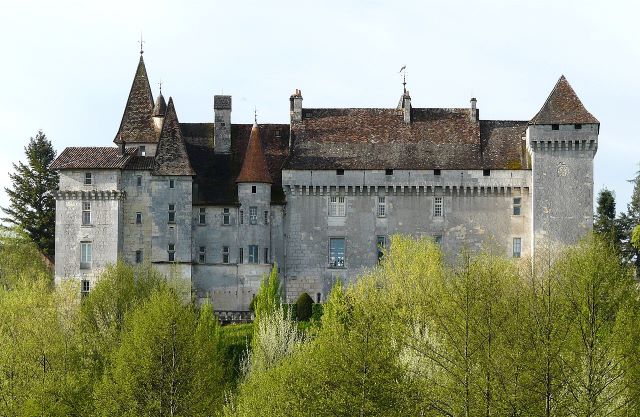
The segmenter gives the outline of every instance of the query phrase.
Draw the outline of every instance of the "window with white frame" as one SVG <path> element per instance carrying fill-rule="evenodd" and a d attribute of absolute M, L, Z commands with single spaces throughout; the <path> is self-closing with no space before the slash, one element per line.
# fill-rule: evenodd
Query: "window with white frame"
<path fill-rule="evenodd" d="M 384 250 L 386 247 L 386 237 L 384 236 L 377 236 L 376 246 L 378 263 L 380 263 L 381 262 L 384 255 Z"/>
<path fill-rule="evenodd" d="M 198 262 L 202 264 L 206 263 L 206 247 L 204 246 L 200 246 L 199 249 L 198 258 Z"/>
<path fill-rule="evenodd" d="M 514 216 L 518 216 L 521 215 L 521 197 L 514 197 L 513 200 L 513 209 L 512 213 Z"/>
<path fill-rule="evenodd" d="M 169 243 L 168 246 L 168 261 L 170 262 L 174 262 L 175 260 L 175 244 L 173 243 Z"/>
<path fill-rule="evenodd" d="M 434 201 L 433 214 L 434 217 L 442 217 L 443 213 L 443 197 L 434 197 Z"/>
<path fill-rule="evenodd" d="M 143 253 L 141 249 L 140 249 L 135 252 L 135 263 L 140 264 L 138 263 L 142 263 L 143 259 Z"/>
<path fill-rule="evenodd" d="M 200 225 L 202 225 L 206 224 L 206 208 L 202 207 L 200 207 L 199 210 L 199 214 L 198 221 Z"/>
<path fill-rule="evenodd" d="M 81 295 L 83 296 L 87 296 L 90 290 L 90 281 L 85 279 L 81 280 Z"/>
<path fill-rule="evenodd" d="M 84 175 L 84 185 L 92 185 L 93 181 L 92 174 L 91 172 L 86 172 Z"/>
<path fill-rule="evenodd" d="M 229 263 L 229 247 L 227 246 L 223 246 L 222 251 L 222 262 L 226 264 L 227 263 Z"/>
<path fill-rule="evenodd" d="M 250 224 L 252 225 L 256 225 L 257 223 L 257 207 L 250 207 L 249 210 L 250 220 Z"/>
<path fill-rule="evenodd" d="M 521 238 L 517 237 L 515 238 L 513 238 L 513 257 L 516 258 L 520 258 L 521 256 Z"/>
<path fill-rule="evenodd" d="M 80 269 L 90 269 L 92 265 L 92 242 L 81 242 L 80 247 L 81 251 L 80 262 Z"/>
<path fill-rule="evenodd" d="M 258 263 L 258 245 L 249 245 L 249 260 L 248 258 L 249 263 L 253 263 L 254 264 Z"/>
<path fill-rule="evenodd" d="M 386 215 L 386 197 L 384 196 L 378 196 L 377 199 L 377 217 L 385 217 Z"/>
<path fill-rule="evenodd" d="M 142 213 L 140 212 L 136 212 L 136 218 L 135 223 L 137 224 L 141 224 L 142 222 Z"/>
<path fill-rule="evenodd" d="M 344 217 L 346 213 L 346 204 L 344 196 L 329 196 L 329 217 Z"/>
<path fill-rule="evenodd" d="M 228 208 L 223 208 L 223 225 L 230 225 L 230 209 Z"/>
<path fill-rule="evenodd" d="M 330 238 L 329 245 L 329 267 L 334 268 L 343 268 L 345 265 L 345 238 Z"/>
<path fill-rule="evenodd" d="M 145 145 L 141 145 L 140 147 L 139 145 L 140 156 L 146 156 L 146 147 Z"/>
<path fill-rule="evenodd" d="M 91 225 L 91 203 L 89 202 L 82 202 L 82 225 Z"/>
<path fill-rule="evenodd" d="M 176 215 L 175 208 L 175 204 L 169 204 L 168 207 L 168 223 L 175 223 L 175 213 Z"/>

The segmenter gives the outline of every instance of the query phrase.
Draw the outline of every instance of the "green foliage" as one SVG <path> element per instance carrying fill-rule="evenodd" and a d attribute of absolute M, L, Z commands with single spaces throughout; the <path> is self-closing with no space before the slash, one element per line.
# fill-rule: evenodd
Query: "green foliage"
<path fill-rule="evenodd" d="M 52 271 L 35 243 L 31 241 L 29 237 L 18 229 L 0 229 L 0 288 L 12 289 L 17 287 L 24 283 L 32 283 L 38 281 L 43 281 L 52 285 L 53 277 Z"/>
<path fill-rule="evenodd" d="M 634 228 L 632 233 L 631 242 L 635 249 L 639 251 L 640 251 L 640 224 Z"/>
<path fill-rule="evenodd" d="M 297 320 L 304 321 L 308 321 L 312 316 L 312 307 L 314 303 L 312 298 L 305 292 L 300 295 L 296 301 L 296 314 Z"/>
<path fill-rule="evenodd" d="M 323 305 L 317 303 L 312 305 L 312 321 L 319 322 L 321 319 L 323 315 Z"/>
<path fill-rule="evenodd" d="M 623 237 L 622 254 L 625 261 L 635 266 L 636 270 L 636 276 L 640 276 L 640 249 L 632 244 L 633 232 L 636 226 L 640 225 L 640 171 L 638 171 L 634 179 L 628 181 L 634 184 L 631 200 L 627 207 L 627 211 L 621 214 L 619 219 L 620 229 Z"/>
<path fill-rule="evenodd" d="M 616 207 L 615 198 L 613 192 L 605 188 L 598 193 L 596 213 L 594 224 L 594 232 L 609 241 L 615 248 L 619 247 L 623 237 L 616 218 Z"/>
<path fill-rule="evenodd" d="M 27 163 L 20 162 L 12 165 L 15 172 L 8 174 L 12 184 L 11 188 L 4 188 L 10 200 L 9 207 L 1 208 L 6 216 L 2 220 L 17 226 L 24 230 L 41 252 L 53 258 L 55 247 L 55 202 L 52 192 L 58 189 L 59 175 L 49 167 L 57 155 L 52 145 L 43 132 L 39 131 L 34 138 L 30 138 L 29 144 L 25 148 Z"/>
<path fill-rule="evenodd" d="M 281 308 L 282 297 L 280 281 L 278 275 L 278 269 L 277 264 L 274 264 L 269 276 L 264 279 L 255 298 L 255 322 L 258 323 L 261 318 L 274 312 Z"/>
<path fill-rule="evenodd" d="M 252 345 L 253 331 L 253 324 L 235 324 L 221 327 L 220 329 L 222 344 L 223 365 L 225 366 L 225 379 L 233 388 L 242 375 L 242 366 L 247 347 Z"/>

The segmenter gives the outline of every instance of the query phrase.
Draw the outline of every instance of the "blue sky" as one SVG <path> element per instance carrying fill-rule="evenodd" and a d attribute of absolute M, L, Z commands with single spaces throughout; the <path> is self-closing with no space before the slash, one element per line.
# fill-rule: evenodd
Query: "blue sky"
<path fill-rule="evenodd" d="M 256 106 L 260 122 L 288 122 L 288 97 L 297 87 L 302 90 L 305 107 L 394 107 L 403 88 L 397 70 L 407 64 L 409 89 L 414 107 L 467 107 L 471 96 L 476 96 L 482 119 L 529 120 L 539 110 L 561 73 L 566 76 L 587 108 L 601 123 L 600 143 L 595 165 L 595 191 L 605 186 L 616 191 L 618 211 L 625 210 L 632 188 L 626 181 L 634 176 L 640 162 L 640 141 L 634 127 L 640 113 L 640 47 L 640 26 L 636 22 L 640 6 L 633 1 L 321 1 L 103 1 L 21 1 L 3 5 L 0 15 L 0 125 L 3 150 L 0 154 L 0 187 L 8 186 L 11 163 L 24 158 L 23 148 L 30 137 L 42 128 L 59 152 L 67 146 L 110 146 L 119 124 L 138 59 L 140 32 L 144 37 L 145 60 L 155 96 L 161 80 L 165 97 L 173 96 L 181 122 L 213 122 L 213 94 L 233 94 L 233 123 L 250 123 Z M 6 195 L 0 191 L 0 205 L 7 205 Z"/>

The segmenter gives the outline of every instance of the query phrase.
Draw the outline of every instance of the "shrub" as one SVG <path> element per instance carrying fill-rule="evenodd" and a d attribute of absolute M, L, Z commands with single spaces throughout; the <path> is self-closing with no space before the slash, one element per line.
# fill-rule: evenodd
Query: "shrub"
<path fill-rule="evenodd" d="M 296 307 L 297 319 L 301 321 L 307 321 L 312 318 L 313 299 L 306 292 L 301 294 L 298 298 L 296 302 Z"/>
<path fill-rule="evenodd" d="M 311 317 L 313 321 L 320 321 L 322 317 L 323 313 L 323 305 L 321 304 L 317 304 L 317 303 L 312 305 L 312 315 Z"/>

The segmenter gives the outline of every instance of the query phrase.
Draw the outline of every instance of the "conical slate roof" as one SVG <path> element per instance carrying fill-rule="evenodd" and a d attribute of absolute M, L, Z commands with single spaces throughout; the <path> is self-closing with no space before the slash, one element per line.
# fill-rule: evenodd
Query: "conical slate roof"
<path fill-rule="evenodd" d="M 160 93 L 156 100 L 153 113 L 153 116 L 163 116 L 165 115 L 167 106 L 164 98 L 162 94 L 163 93 Z"/>
<path fill-rule="evenodd" d="M 123 115 L 119 130 L 114 140 L 115 143 L 126 142 L 132 143 L 137 142 L 146 143 L 157 142 L 157 135 L 154 127 L 153 116 L 154 105 L 152 93 L 149 82 L 143 58 L 141 55 Z"/>
<path fill-rule="evenodd" d="M 538 125 L 547 124 L 599 124 L 599 121 L 590 113 L 586 109 L 569 83 L 563 74 L 558 81 L 544 104 L 538 113 L 531 119 L 530 124 Z"/>
<path fill-rule="evenodd" d="M 242 167 L 236 181 L 238 183 L 266 183 L 271 184 L 272 180 L 268 168 L 261 142 L 258 125 L 254 122 L 250 135 L 249 142 L 244 157 Z"/>
<path fill-rule="evenodd" d="M 178 175 L 191 176 L 196 174 L 191 166 L 187 153 L 180 126 L 175 109 L 172 98 L 170 97 L 167 107 L 154 162 L 153 175 Z"/>

